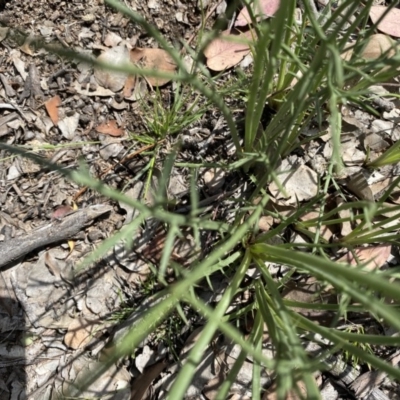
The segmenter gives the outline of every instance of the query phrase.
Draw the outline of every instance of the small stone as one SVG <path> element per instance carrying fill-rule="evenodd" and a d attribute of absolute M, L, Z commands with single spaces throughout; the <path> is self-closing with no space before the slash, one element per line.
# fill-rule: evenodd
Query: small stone
<path fill-rule="evenodd" d="M 203 178 L 204 182 L 208 189 L 210 193 L 215 193 L 224 185 L 225 181 L 225 171 L 220 168 L 214 168 L 208 170 L 204 173 Z"/>

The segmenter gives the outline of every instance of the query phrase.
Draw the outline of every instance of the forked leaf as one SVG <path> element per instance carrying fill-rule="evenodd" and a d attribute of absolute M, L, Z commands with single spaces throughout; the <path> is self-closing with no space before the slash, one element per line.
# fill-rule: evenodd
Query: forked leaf
<path fill-rule="evenodd" d="M 280 4 L 280 0 L 261 0 L 252 2 L 254 16 L 255 15 L 259 21 L 263 17 L 265 18 L 273 16 L 279 8 Z M 247 8 L 245 6 L 240 12 L 234 24 L 235 27 L 245 26 L 251 23 L 251 19 Z"/>
<path fill-rule="evenodd" d="M 221 36 L 213 40 L 207 47 L 204 52 L 204 54 L 207 59 L 207 66 L 214 71 L 221 71 L 232 67 L 240 62 L 250 51 L 249 44 L 243 43 L 243 39 L 247 41 L 252 41 L 252 34 L 250 31 L 233 34 L 228 30 L 222 32 Z M 241 39 L 241 43 L 234 40 L 235 39 Z"/>
<path fill-rule="evenodd" d="M 378 24 L 377 29 L 384 33 L 388 34 L 395 37 L 400 37 L 400 26 L 399 22 L 400 16 L 400 9 L 392 8 Z M 377 6 L 379 5 L 371 7 L 369 16 L 374 24 L 378 22 L 382 16 L 387 10 L 387 6 Z"/>

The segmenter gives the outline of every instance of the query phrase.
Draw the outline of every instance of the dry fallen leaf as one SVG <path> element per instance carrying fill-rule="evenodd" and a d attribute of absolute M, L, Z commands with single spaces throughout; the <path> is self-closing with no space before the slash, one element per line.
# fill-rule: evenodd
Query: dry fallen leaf
<path fill-rule="evenodd" d="M 136 81 L 136 77 L 131 75 L 126 79 L 125 84 L 123 90 L 123 96 L 125 99 L 131 97 L 133 92 L 134 92 Z"/>
<path fill-rule="evenodd" d="M 124 130 L 122 128 L 118 127 L 117 122 L 116 120 L 110 120 L 106 122 L 99 125 L 95 128 L 98 133 L 105 134 L 116 137 L 122 136 L 124 134 Z"/>
<path fill-rule="evenodd" d="M 388 36 L 384 34 L 373 34 L 369 39 L 367 44 L 363 50 L 362 57 L 368 60 L 376 59 L 384 53 L 393 46 L 393 40 Z M 393 56 L 395 53 L 394 49 L 389 52 L 389 56 Z"/>
<path fill-rule="evenodd" d="M 285 400 L 299 400 L 305 398 L 307 398 L 307 391 L 306 386 L 303 381 L 299 381 L 298 383 L 297 381 L 297 387 L 300 391 L 302 395 L 301 397 L 293 390 L 288 391 L 286 395 Z M 277 387 L 275 383 L 264 393 L 262 400 L 278 400 Z"/>
<path fill-rule="evenodd" d="M 392 47 L 395 42 L 388 36 L 384 34 L 378 33 L 380 34 L 374 34 L 369 37 L 366 45 L 362 51 L 361 55 L 364 59 L 371 60 L 377 59 L 379 57 L 389 49 Z M 354 49 L 353 50 L 354 43 L 348 43 L 341 54 L 341 58 L 347 61 L 351 59 Z M 389 57 L 391 57 L 395 54 L 395 50 L 393 48 L 389 53 Z"/>
<path fill-rule="evenodd" d="M 113 47 L 118 46 L 118 45 L 122 40 L 122 38 L 120 36 L 113 32 L 108 32 L 104 39 L 104 44 L 109 47 Z"/>
<path fill-rule="evenodd" d="M 373 132 L 366 132 L 362 139 L 362 143 L 365 149 L 370 149 L 378 153 L 382 152 L 387 149 L 390 145 L 388 141 L 385 140 L 382 136 L 382 134 L 380 134 Z"/>
<path fill-rule="evenodd" d="M 378 30 L 382 32 L 390 35 L 396 37 L 400 37 L 400 26 L 399 22 L 400 16 L 400 9 L 392 8 L 385 16 L 381 21 L 380 19 L 387 10 L 387 7 L 378 5 L 376 6 L 372 6 L 370 10 L 370 18 L 374 24 L 380 20 L 377 26 Z"/>
<path fill-rule="evenodd" d="M 56 95 L 45 102 L 45 107 L 48 114 L 54 125 L 57 125 L 59 121 L 58 107 L 61 105 L 61 98 L 57 95 Z"/>
<path fill-rule="evenodd" d="M 318 232 L 327 242 L 329 242 L 333 235 L 332 226 L 322 225 L 320 226 L 310 226 L 306 229 L 311 232 L 315 234 Z M 300 216 L 300 220 L 303 221 L 308 221 L 320 218 L 321 214 L 319 210 L 311 210 Z"/>
<path fill-rule="evenodd" d="M 389 256 L 391 252 L 391 245 L 380 245 L 378 246 L 374 246 L 355 249 L 353 252 L 349 252 L 337 260 L 337 262 L 346 263 L 352 266 L 356 266 L 360 264 L 366 264 L 366 268 L 370 270 L 374 270 L 379 268 L 385 263 Z"/>
<path fill-rule="evenodd" d="M 343 60 L 349 61 L 351 58 L 353 54 L 353 43 L 348 42 L 344 48 L 340 56 Z"/>
<path fill-rule="evenodd" d="M 274 180 L 269 186 L 269 190 L 276 200 L 283 200 L 287 194 L 284 204 L 296 204 L 298 201 L 309 200 L 318 194 L 318 175 L 312 169 L 305 165 L 292 165 L 286 160 L 284 160 L 278 170 L 278 179 L 286 193 L 282 191 L 280 186 L 278 186 Z"/>
<path fill-rule="evenodd" d="M 15 68 L 18 72 L 24 81 L 26 80 L 28 76 L 28 72 L 26 71 L 26 67 L 24 62 L 21 58 L 21 53 L 18 49 L 14 49 L 9 53 L 9 57 L 11 61 L 12 61 Z"/>
<path fill-rule="evenodd" d="M 256 1 L 251 4 L 256 5 L 256 7 L 253 11 L 254 15 L 258 19 L 262 18 L 259 16 L 270 17 L 276 13 L 279 8 L 280 4 L 280 0 L 259 0 L 261 1 Z M 241 26 L 245 26 L 249 24 L 251 20 L 249 13 L 246 7 L 243 7 L 238 16 L 235 22 L 234 26 L 238 27 Z"/>
<path fill-rule="evenodd" d="M 319 304 L 337 304 L 337 298 L 331 286 L 323 286 L 316 278 L 312 276 L 298 282 L 288 282 L 281 294 L 286 301 L 293 301 L 303 303 L 315 304 L 315 308 L 309 308 L 295 307 L 291 306 L 291 310 L 297 312 L 305 317 L 317 322 L 322 325 L 329 325 L 333 318 L 333 314 L 331 311 L 320 309 Z"/>
<path fill-rule="evenodd" d="M 369 201 L 374 202 L 375 200 L 369 185 L 363 173 L 361 171 L 353 175 L 352 175 L 346 183 L 347 188 L 360 199 Z"/>
<path fill-rule="evenodd" d="M 131 388 L 131 400 L 140 400 L 148 398 L 145 393 L 149 390 L 151 384 L 154 380 L 160 376 L 161 372 L 165 369 L 168 364 L 167 360 L 163 360 L 146 368 L 144 372 L 133 381 Z"/>
<path fill-rule="evenodd" d="M 351 390 L 355 392 L 356 398 L 362 399 L 363 398 L 370 398 L 370 394 L 375 388 L 379 388 L 382 383 L 385 379 L 386 373 L 379 371 L 367 371 L 367 372 L 357 377 L 357 378 L 350 386 Z"/>
<path fill-rule="evenodd" d="M 250 49 L 249 44 L 243 42 L 243 40 L 248 41 L 252 41 L 252 33 L 249 31 L 243 33 L 239 32 L 233 34 L 229 30 L 222 32 L 221 36 L 213 40 L 207 47 L 204 52 L 204 54 L 207 59 L 207 66 L 214 71 L 221 71 L 232 67 L 240 62 L 244 57 L 250 53 Z M 238 43 L 236 39 L 240 39 L 241 43 Z"/>
<path fill-rule="evenodd" d="M 19 47 L 21 51 L 25 52 L 24 53 L 29 55 L 32 56 L 34 55 L 34 51 L 31 46 L 30 46 L 34 38 L 32 34 L 30 34 L 25 40 L 23 44 Z"/>
<path fill-rule="evenodd" d="M 66 139 L 71 140 L 77 135 L 76 131 L 78 127 L 79 123 L 79 117 L 80 117 L 79 113 L 74 113 L 74 114 L 68 117 L 66 117 L 58 123 L 58 127 L 60 130 L 62 134 Z"/>
<path fill-rule="evenodd" d="M 176 65 L 175 63 L 168 53 L 168 52 L 162 49 L 152 48 L 136 48 L 131 50 L 130 55 L 130 59 L 132 63 L 137 64 L 141 64 L 139 65 L 146 69 L 155 70 L 161 72 L 166 72 L 170 73 L 176 71 Z M 146 77 L 147 82 L 152 86 L 161 86 L 169 82 L 171 79 L 156 77 Z"/>
<path fill-rule="evenodd" d="M 59 393 L 68 393 L 70 398 L 81 399 L 126 400 L 131 398 L 130 393 L 130 385 L 131 377 L 125 366 L 117 365 L 114 364 L 108 367 L 105 372 L 98 376 L 97 374 L 104 365 L 99 361 L 90 359 L 89 357 L 75 357 L 68 364 L 68 368 L 63 368 L 63 372 L 62 386 Z M 96 379 L 83 387 L 78 387 L 77 383 L 87 380 L 87 377 L 92 377 L 96 375 Z M 41 396 L 42 399 L 47 397 Z"/>
<path fill-rule="evenodd" d="M 10 28 L 6 27 L 0 27 L 0 42 L 2 42 L 7 36 Z"/>
<path fill-rule="evenodd" d="M 95 325 L 91 322 L 82 317 L 78 317 L 72 321 L 68 328 L 68 331 L 64 337 L 64 341 L 67 346 L 73 349 L 81 348 L 88 344 L 92 338 L 92 333 L 95 327 Z"/>
<path fill-rule="evenodd" d="M 338 211 L 339 218 L 345 220 L 341 222 L 341 229 L 340 234 L 344 237 L 351 233 L 353 230 L 351 222 L 352 211 L 348 209 L 344 208 L 343 208 Z M 336 200 L 337 204 L 337 207 L 341 208 L 340 207 L 345 204 L 345 201 L 340 197 L 339 196 Z"/>
<path fill-rule="evenodd" d="M 121 72 L 117 72 L 104 69 L 95 69 L 94 75 L 99 85 L 114 92 L 118 92 L 123 88 L 128 75 L 128 74 Z M 118 46 L 105 50 L 96 60 L 103 62 L 107 64 L 119 66 L 125 64 L 129 64 L 129 50 L 124 46 Z"/>
<path fill-rule="evenodd" d="M 269 231 L 272 226 L 274 222 L 274 218 L 270 215 L 265 215 L 267 216 L 261 216 L 259 221 L 258 223 L 258 227 L 262 232 L 266 232 Z"/>

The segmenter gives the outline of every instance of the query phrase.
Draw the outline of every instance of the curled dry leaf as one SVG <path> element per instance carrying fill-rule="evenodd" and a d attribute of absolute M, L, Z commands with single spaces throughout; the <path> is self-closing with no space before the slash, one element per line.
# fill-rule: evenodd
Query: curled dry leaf
<path fill-rule="evenodd" d="M 207 47 L 204 52 L 205 57 L 207 58 L 207 66 L 214 71 L 221 71 L 232 67 L 240 62 L 244 57 L 250 53 L 250 48 L 247 42 L 252 40 L 252 35 L 251 31 L 232 33 L 228 30 L 222 32 L 221 36 L 213 40 Z M 236 40 L 240 38 L 240 42 Z"/>
<path fill-rule="evenodd" d="M 162 49 L 150 48 L 136 48 L 130 51 L 130 59 L 132 63 L 137 64 L 141 66 L 146 69 L 155 70 L 160 72 L 164 72 L 171 73 L 175 71 L 177 66 L 173 60 L 168 53 L 168 52 Z M 152 86 L 162 86 L 171 80 L 167 78 L 153 77 L 146 77 L 147 82 Z"/>
<path fill-rule="evenodd" d="M 58 107 L 61 105 L 61 98 L 57 95 L 56 95 L 45 102 L 45 106 L 46 110 L 49 115 L 50 118 L 54 125 L 57 125 L 59 121 Z"/>
<path fill-rule="evenodd" d="M 264 17 L 271 17 L 276 13 L 279 8 L 280 4 L 280 0 L 259 0 L 261 1 L 256 1 L 252 3 L 254 8 L 253 7 L 253 12 L 257 19 L 261 19 L 260 15 Z M 251 19 L 248 10 L 245 6 L 240 12 L 234 24 L 235 27 L 245 26 L 251 23 Z"/>
<path fill-rule="evenodd" d="M 385 15 L 383 19 L 381 19 L 382 15 L 387 12 L 387 7 L 383 6 L 372 6 L 370 10 L 370 17 L 373 23 L 375 24 L 380 20 L 377 26 L 377 29 L 386 34 L 396 37 L 400 37 L 400 27 L 399 23 L 400 15 L 400 9 L 393 8 Z"/>
<path fill-rule="evenodd" d="M 26 67 L 24 62 L 21 58 L 21 52 L 18 50 L 14 49 L 9 53 L 9 57 L 13 63 L 13 64 L 15 68 L 21 76 L 24 81 L 26 80 L 28 76 L 28 72 L 26 71 Z"/>
<path fill-rule="evenodd" d="M 117 122 L 116 120 L 110 120 L 106 122 L 99 125 L 95 128 L 98 133 L 104 134 L 116 137 L 122 136 L 124 134 L 124 130 L 122 128 L 118 127 Z"/>
<path fill-rule="evenodd" d="M 370 396 L 371 392 L 376 388 L 379 388 L 387 376 L 385 372 L 379 371 L 367 371 L 367 372 L 357 377 L 354 382 L 352 382 L 350 386 L 351 390 L 355 392 L 356 398 L 362 399 L 363 398 L 371 398 L 375 396 Z"/>

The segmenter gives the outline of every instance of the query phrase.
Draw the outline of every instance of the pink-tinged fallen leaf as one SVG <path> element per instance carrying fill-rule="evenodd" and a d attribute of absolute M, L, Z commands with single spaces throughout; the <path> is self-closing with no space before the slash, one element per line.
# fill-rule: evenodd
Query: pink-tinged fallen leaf
<path fill-rule="evenodd" d="M 111 120 L 97 126 L 95 129 L 98 133 L 104 134 L 116 137 L 122 136 L 124 134 L 124 130 L 122 128 L 118 127 L 117 122 L 116 120 Z"/>
<path fill-rule="evenodd" d="M 378 245 L 380 246 L 375 246 L 355 249 L 353 253 L 349 252 L 336 261 L 349 264 L 352 266 L 356 266 L 360 264 L 365 264 L 368 270 L 373 270 L 378 269 L 385 263 L 389 256 L 391 252 L 391 245 Z"/>
<path fill-rule="evenodd" d="M 52 219 L 61 220 L 66 216 L 74 212 L 74 210 L 71 206 L 67 205 L 64 205 L 59 207 L 54 211 L 53 212 L 51 216 Z"/>
<path fill-rule="evenodd" d="M 171 73 L 175 71 L 177 66 L 173 60 L 168 53 L 168 52 L 162 49 L 150 48 L 136 48 L 131 50 L 130 55 L 130 61 L 141 66 L 146 69 L 155 70 L 163 72 Z M 156 77 L 145 77 L 148 83 L 152 86 L 161 86 L 169 82 L 171 79 Z"/>
<path fill-rule="evenodd" d="M 257 20 L 264 18 L 273 16 L 279 8 L 280 4 L 280 0 L 257 0 L 252 3 L 253 5 L 253 13 Z M 240 12 L 234 24 L 235 27 L 245 26 L 251 23 L 251 19 L 248 11 L 245 6 Z"/>
<path fill-rule="evenodd" d="M 61 104 L 61 98 L 57 95 L 56 95 L 45 102 L 45 106 L 46 110 L 49 115 L 50 118 L 54 125 L 57 125 L 59 121 L 59 117 L 58 108 Z"/>
<path fill-rule="evenodd" d="M 399 22 L 400 18 L 400 9 L 392 8 L 378 24 L 376 28 L 382 32 L 395 37 L 400 37 L 400 26 Z M 374 24 L 378 22 L 387 9 L 387 7 L 383 6 L 372 6 L 370 10 L 370 14 L 369 15 L 371 19 Z"/>
<path fill-rule="evenodd" d="M 227 30 L 222 32 L 221 36 L 213 40 L 207 47 L 204 52 L 204 54 L 207 59 L 206 63 L 209 68 L 215 71 L 221 71 L 232 67 L 240 62 L 250 51 L 249 44 L 242 42 L 245 41 L 252 41 L 252 33 L 249 31 L 243 33 L 239 31 L 236 35 L 231 33 Z M 236 39 L 240 39 L 240 44 Z"/>

